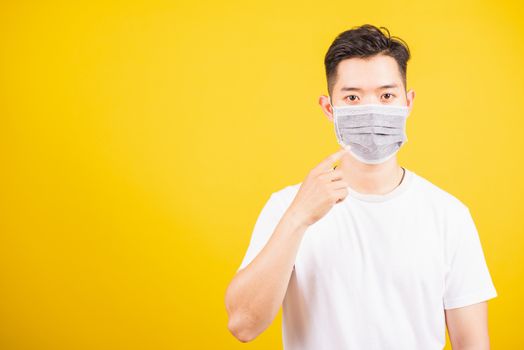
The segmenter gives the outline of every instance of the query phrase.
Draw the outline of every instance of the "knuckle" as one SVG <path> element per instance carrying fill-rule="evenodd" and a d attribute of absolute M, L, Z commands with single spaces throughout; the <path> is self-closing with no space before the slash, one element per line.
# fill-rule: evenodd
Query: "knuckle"
<path fill-rule="evenodd" d="M 343 173 L 339 170 L 334 170 L 329 173 L 330 174 L 330 178 L 340 178 L 342 174 Z"/>
<path fill-rule="evenodd" d="M 318 179 L 323 180 L 323 181 L 328 179 L 330 174 L 328 173 L 323 173 L 318 175 Z"/>

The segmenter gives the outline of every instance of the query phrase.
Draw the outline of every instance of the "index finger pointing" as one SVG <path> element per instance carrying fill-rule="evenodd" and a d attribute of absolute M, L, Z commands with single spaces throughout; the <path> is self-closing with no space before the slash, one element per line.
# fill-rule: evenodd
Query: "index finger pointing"
<path fill-rule="evenodd" d="M 320 171 L 326 171 L 332 169 L 332 167 L 333 163 L 337 161 L 349 150 L 349 146 L 345 148 L 343 148 L 332 154 L 327 157 L 319 163 L 315 169 L 317 169 Z"/>

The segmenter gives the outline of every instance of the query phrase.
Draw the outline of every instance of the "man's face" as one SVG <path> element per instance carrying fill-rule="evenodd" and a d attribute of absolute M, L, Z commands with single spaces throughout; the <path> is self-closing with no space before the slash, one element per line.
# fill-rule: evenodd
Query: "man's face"
<path fill-rule="evenodd" d="M 399 105 L 407 106 L 411 109 L 415 94 L 413 90 L 406 92 L 402 80 L 398 65 L 394 58 L 384 55 L 378 55 L 370 58 L 352 58 L 341 61 L 338 65 L 337 70 L 337 77 L 332 94 L 332 102 L 334 106 L 369 104 L 376 104 Z M 329 119 L 333 120 L 332 113 L 332 109 L 326 96 L 321 96 L 319 102 Z"/>

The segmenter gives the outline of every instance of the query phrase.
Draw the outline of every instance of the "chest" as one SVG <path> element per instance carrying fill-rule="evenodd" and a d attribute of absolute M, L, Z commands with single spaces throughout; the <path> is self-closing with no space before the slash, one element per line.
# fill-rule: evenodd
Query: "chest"
<path fill-rule="evenodd" d="M 332 287 L 336 285 L 354 289 L 360 286 L 374 286 L 404 288 L 434 288 L 443 285 L 443 254 L 440 227 L 437 216 L 430 211 L 404 210 L 397 208 L 380 208 L 384 210 L 369 210 L 365 208 L 347 208 L 341 206 L 307 229 L 296 257 L 295 270 L 298 280 L 304 284 L 314 283 L 319 289 L 326 285 Z"/>

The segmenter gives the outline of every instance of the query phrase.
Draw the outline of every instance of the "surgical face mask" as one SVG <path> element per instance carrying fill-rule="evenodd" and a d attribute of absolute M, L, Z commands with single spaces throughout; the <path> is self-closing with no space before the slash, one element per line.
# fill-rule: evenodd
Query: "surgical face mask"
<path fill-rule="evenodd" d="M 333 109 L 334 124 L 337 141 L 344 148 L 350 147 L 349 151 L 355 158 L 364 163 L 371 164 L 378 164 L 386 161 L 393 157 L 407 140 L 406 129 L 406 120 L 409 114 L 409 108 L 405 106 L 376 104 L 356 105 L 333 106 L 330 98 L 330 103 Z"/>

